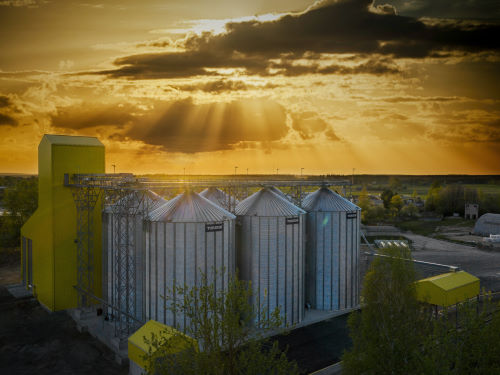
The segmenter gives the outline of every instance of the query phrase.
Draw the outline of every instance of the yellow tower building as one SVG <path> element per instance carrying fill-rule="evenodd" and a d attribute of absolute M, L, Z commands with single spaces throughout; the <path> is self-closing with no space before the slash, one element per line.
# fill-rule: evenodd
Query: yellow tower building
<path fill-rule="evenodd" d="M 44 135 L 38 147 L 38 167 L 39 191 L 38 208 L 21 229 L 21 250 L 23 283 L 32 290 L 39 302 L 52 311 L 77 307 L 77 292 L 74 287 L 77 283 L 77 231 L 76 208 L 70 187 L 64 186 L 64 174 L 105 173 L 105 147 L 97 138 L 91 137 Z M 90 265 L 93 277 L 93 295 L 101 296 L 101 213 L 99 209 L 93 211 L 94 251 L 93 261 Z"/>

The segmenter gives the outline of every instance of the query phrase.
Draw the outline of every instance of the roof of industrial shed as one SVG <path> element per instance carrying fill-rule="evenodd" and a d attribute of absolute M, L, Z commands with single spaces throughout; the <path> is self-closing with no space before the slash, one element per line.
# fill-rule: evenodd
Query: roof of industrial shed
<path fill-rule="evenodd" d="M 140 192 L 134 192 L 127 195 L 121 198 L 112 205 L 107 205 L 104 210 L 105 212 L 110 213 L 114 212 L 114 208 L 121 206 L 125 208 L 128 206 L 134 209 L 145 209 L 149 212 L 153 211 L 165 204 L 168 201 L 166 200 L 156 193 L 150 190 L 146 190 L 143 197 L 141 197 Z M 138 207 L 135 207 L 134 201 L 139 203 Z M 131 202 L 127 202 L 127 200 L 132 200 Z"/>
<path fill-rule="evenodd" d="M 45 134 L 43 139 L 46 139 L 50 143 L 54 145 L 65 145 L 88 146 L 95 146 L 104 147 L 97 137 L 75 136 L 58 135 L 50 134 Z"/>
<path fill-rule="evenodd" d="M 265 216 L 269 217 L 286 216 L 292 216 L 305 213 L 305 211 L 291 203 L 283 197 L 275 193 L 268 188 L 263 188 L 239 203 L 236 207 L 236 214 L 242 216 Z"/>
<path fill-rule="evenodd" d="M 188 190 L 177 196 L 149 214 L 149 219 L 153 221 L 182 222 L 208 222 L 221 221 L 229 219 L 236 219 L 233 214 L 193 191 Z"/>
<path fill-rule="evenodd" d="M 473 232 L 479 235 L 483 235 L 487 236 L 491 234 L 500 234 L 500 214 L 487 213 L 483 215 L 476 221 Z"/>
<path fill-rule="evenodd" d="M 210 187 L 205 189 L 199 194 L 203 197 L 219 205 L 226 205 L 229 199 L 232 203 L 238 203 L 238 200 L 234 197 L 227 194 L 223 191 L 218 188 L 214 187 Z"/>
<path fill-rule="evenodd" d="M 306 196 L 303 200 L 303 208 L 307 211 L 338 212 L 341 211 L 351 211 L 360 210 L 360 208 L 348 200 L 339 195 L 326 187 L 322 187 L 314 192 Z"/>
<path fill-rule="evenodd" d="M 437 275 L 417 281 L 416 285 L 417 299 L 421 301 L 440 306 L 449 306 L 466 300 L 479 294 L 480 288 L 480 282 L 478 278 L 464 271 L 458 271 Z"/>

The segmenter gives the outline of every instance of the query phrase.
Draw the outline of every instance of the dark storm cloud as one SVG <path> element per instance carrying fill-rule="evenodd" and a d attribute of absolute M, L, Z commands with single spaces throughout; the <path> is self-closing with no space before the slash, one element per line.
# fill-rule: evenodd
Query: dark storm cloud
<path fill-rule="evenodd" d="M 216 68 L 241 68 L 248 74 L 270 75 L 273 69 L 277 69 L 279 74 L 295 75 L 312 73 L 337 74 L 343 72 L 341 67 L 335 65 L 323 69 L 314 64 L 316 55 L 348 53 L 396 58 L 422 58 L 449 51 L 476 52 L 488 50 L 497 50 L 500 46 L 500 28 L 499 24 L 479 23 L 464 25 L 459 22 L 445 22 L 429 23 L 414 18 L 395 15 L 386 5 L 374 6 L 371 0 L 345 0 L 314 7 L 303 13 L 285 15 L 277 20 L 264 22 L 255 21 L 228 23 L 224 34 L 216 35 L 209 33 L 187 37 L 184 52 L 131 55 L 114 61 L 118 68 L 99 72 L 110 76 L 145 79 L 187 77 L 201 75 L 213 75 Z M 379 63 L 375 60 L 357 69 L 344 67 L 346 73 L 384 74 L 388 68 L 387 63 Z M 288 63 L 299 58 L 310 58 L 311 64 L 300 66 Z M 285 62 L 276 61 L 283 58 Z"/>
<path fill-rule="evenodd" d="M 475 19 L 500 19 L 500 9 L 498 0 L 374 0 L 374 6 L 392 6 L 402 15 L 414 17 L 458 18 Z"/>
<path fill-rule="evenodd" d="M 5 114 L 0 113 L 0 126 L 6 125 L 9 126 L 14 126 L 18 125 L 18 124 L 17 120 L 10 116 Z"/>
<path fill-rule="evenodd" d="M 234 101 L 227 103 L 218 103 L 196 104 L 190 99 L 186 99 L 164 104 L 148 115 L 141 118 L 135 124 L 125 135 L 130 139 L 142 141 L 148 145 L 161 146 L 165 151 L 188 153 L 216 151 L 236 148 L 240 142 L 270 142 L 279 140 L 287 134 L 286 117 L 285 109 L 277 103 L 265 100 L 256 100 Z"/>
<path fill-rule="evenodd" d="M 266 89 L 280 87 L 280 85 L 271 83 L 267 83 L 266 85 L 258 85 L 248 84 L 242 81 L 238 80 L 233 80 L 221 79 L 207 82 L 192 84 L 188 84 L 176 86 L 170 86 L 176 90 L 192 92 L 193 91 L 200 91 L 210 93 L 219 93 L 233 91 L 243 91 L 255 89 Z"/>
<path fill-rule="evenodd" d="M 11 102 L 8 96 L 6 96 L 0 95 L 0 108 L 10 107 Z"/>
<path fill-rule="evenodd" d="M 307 112 L 295 113 L 291 114 L 292 122 L 292 127 L 298 132 L 302 139 L 309 139 L 313 137 L 316 133 L 323 132 L 327 127 L 327 123 L 320 117 L 314 112 L 309 111 Z"/>
<path fill-rule="evenodd" d="M 122 127 L 130 122 L 135 118 L 132 114 L 134 107 L 127 105 L 114 104 L 110 105 L 102 105 L 89 103 L 85 103 L 81 105 L 66 107 L 59 107 L 56 114 L 51 117 L 52 126 L 65 129 L 82 129 L 100 126 L 113 126 Z"/>

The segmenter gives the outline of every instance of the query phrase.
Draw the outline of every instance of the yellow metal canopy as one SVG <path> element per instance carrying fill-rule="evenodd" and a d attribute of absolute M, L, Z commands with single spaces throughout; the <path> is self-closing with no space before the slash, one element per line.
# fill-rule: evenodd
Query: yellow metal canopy
<path fill-rule="evenodd" d="M 480 290 L 480 283 L 478 278 L 464 271 L 452 272 L 439 275 L 420 280 L 416 282 L 417 299 L 421 301 L 440 306 L 447 307 L 474 297 L 478 295 Z"/>
<path fill-rule="evenodd" d="M 151 341 L 153 333 L 157 337 L 164 337 L 168 340 L 176 340 L 176 342 L 169 342 L 169 349 L 172 354 L 182 351 L 187 346 L 189 342 L 194 343 L 197 341 L 185 335 L 173 328 L 153 320 L 150 320 L 140 328 L 132 335 L 128 339 L 128 358 L 144 369 L 146 364 L 144 357 L 149 351 L 150 345 L 145 342 L 145 339 Z M 184 340 L 185 337 L 188 340 Z"/>

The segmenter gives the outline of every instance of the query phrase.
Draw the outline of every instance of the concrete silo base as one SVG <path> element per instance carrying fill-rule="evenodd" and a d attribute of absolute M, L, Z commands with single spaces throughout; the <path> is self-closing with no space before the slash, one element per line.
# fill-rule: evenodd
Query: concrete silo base
<path fill-rule="evenodd" d="M 113 323 L 105 320 L 103 315 L 98 316 L 97 313 L 96 306 L 87 310 L 75 308 L 67 310 L 68 314 L 73 318 L 77 325 L 77 329 L 81 332 L 88 332 L 91 336 L 95 338 L 105 345 L 115 353 L 115 362 L 120 365 L 124 365 L 128 363 L 128 353 L 127 338 L 121 339 L 115 336 L 115 328 Z"/>

